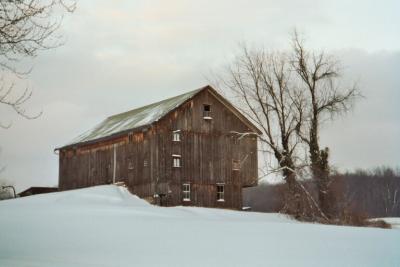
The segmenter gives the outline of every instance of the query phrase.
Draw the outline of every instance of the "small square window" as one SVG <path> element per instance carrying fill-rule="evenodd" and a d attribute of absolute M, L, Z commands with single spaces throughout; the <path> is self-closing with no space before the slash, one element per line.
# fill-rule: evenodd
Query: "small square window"
<path fill-rule="evenodd" d="M 238 160 L 232 160 L 232 170 L 240 170 L 240 161 Z"/>
<path fill-rule="evenodd" d="M 181 167 L 181 156 L 179 155 L 172 155 L 173 159 L 173 167 L 177 168 Z"/>
<path fill-rule="evenodd" d="M 178 131 L 174 131 L 173 134 L 173 141 L 177 142 L 180 141 L 181 141 L 180 136 L 180 132 Z"/>
<path fill-rule="evenodd" d="M 211 105 L 207 104 L 205 104 L 203 105 L 204 111 L 209 112 L 211 111 Z"/>
<path fill-rule="evenodd" d="M 217 187 L 217 201 L 223 202 L 224 200 L 224 185 L 222 184 L 218 184 Z"/>
<path fill-rule="evenodd" d="M 190 188 L 190 184 L 188 183 L 184 183 L 182 186 L 183 201 L 190 201 L 190 192 L 191 194 Z"/>

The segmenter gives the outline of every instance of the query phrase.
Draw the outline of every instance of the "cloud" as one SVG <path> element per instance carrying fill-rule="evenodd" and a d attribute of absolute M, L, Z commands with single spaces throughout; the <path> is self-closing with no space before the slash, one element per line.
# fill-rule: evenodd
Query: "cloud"
<path fill-rule="evenodd" d="M 358 85 L 365 97 L 357 102 L 353 111 L 342 118 L 337 120 L 333 123 L 326 125 L 323 131 L 323 142 L 332 148 L 332 159 L 336 166 L 342 169 L 365 168 L 381 165 L 388 165 L 395 166 L 399 164 L 400 158 L 398 151 L 400 144 L 398 137 L 400 133 L 400 110 L 397 103 L 400 98 L 400 77 L 395 73 L 400 67 L 400 52 L 378 52 L 368 53 L 364 51 L 356 50 L 346 50 L 339 53 L 342 61 L 345 66 L 345 81 L 358 80 Z"/>
<path fill-rule="evenodd" d="M 359 102 L 354 111 L 344 118 L 324 128 L 323 143 L 331 147 L 333 163 L 343 168 L 366 167 L 382 163 L 393 164 L 400 161 L 394 149 L 400 145 L 397 140 L 399 120 L 397 105 L 400 81 L 396 72 L 399 68 L 400 37 L 393 26 L 400 23 L 398 16 L 394 13 L 398 5 L 395 1 L 376 6 L 370 1 L 289 1 L 232 1 L 177 1 L 79 1 L 77 11 L 64 19 L 62 30 L 67 42 L 60 48 L 44 52 L 33 61 L 34 68 L 27 82 L 35 92 L 27 107 L 31 111 L 44 110 L 43 116 L 36 120 L 27 121 L 9 113 L 1 113 L 5 120 L 13 119 L 13 127 L 8 130 L 0 130 L 0 137 L 2 149 L 1 162 L 8 169 L 1 175 L 15 181 L 19 191 L 31 185 L 56 184 L 58 175 L 58 161 L 52 150 L 58 145 L 62 145 L 107 116 L 203 86 L 208 83 L 204 75 L 228 62 L 240 41 L 276 48 L 288 47 L 288 35 L 295 25 L 307 34 L 308 42 L 312 48 L 325 48 L 340 55 L 346 68 L 346 80 L 359 80 L 367 98 Z"/>

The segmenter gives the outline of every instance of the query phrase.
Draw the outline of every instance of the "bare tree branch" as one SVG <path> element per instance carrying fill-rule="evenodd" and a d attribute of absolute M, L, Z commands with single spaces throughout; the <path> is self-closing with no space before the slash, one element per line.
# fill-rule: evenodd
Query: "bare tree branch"
<path fill-rule="evenodd" d="M 304 42 L 299 35 L 295 30 L 292 40 L 292 55 L 291 64 L 298 77 L 298 84 L 306 94 L 302 100 L 306 103 L 296 103 L 296 107 L 306 107 L 301 114 L 303 115 L 303 122 L 296 129 L 298 135 L 308 147 L 313 176 L 317 183 L 319 194 L 319 201 L 324 211 L 328 209 L 326 194 L 329 184 L 329 166 L 328 159 L 329 153 L 328 148 L 321 149 L 319 140 L 321 124 L 327 116 L 332 118 L 336 115 L 346 113 L 353 105 L 356 99 L 361 96 L 358 88 L 355 84 L 348 88 L 340 86 L 339 81 L 341 75 L 338 62 L 333 56 L 327 55 L 323 52 L 317 53 L 310 53 L 305 47 Z"/>
<path fill-rule="evenodd" d="M 61 24 L 63 16 L 63 12 L 72 12 L 76 9 L 76 4 L 74 0 L 22 0 L 10 1 L 0 1 L 0 70 L 3 74 L 12 74 L 17 79 L 22 79 L 30 73 L 31 69 L 25 70 L 20 70 L 16 67 L 16 63 L 24 58 L 31 58 L 36 56 L 39 51 L 55 48 L 63 44 L 61 36 L 56 33 Z M 23 105 L 32 97 L 32 92 L 28 87 L 19 94 L 15 89 L 15 83 L 7 84 L 4 78 L 0 82 L 0 104 L 10 107 L 14 111 L 19 115 L 27 119 L 34 119 L 40 116 L 42 112 L 33 115 L 27 113 Z M 8 128 L 11 124 L 4 125 L 0 123 L 0 128 Z"/>
<path fill-rule="evenodd" d="M 248 116 L 251 121 L 258 125 L 262 132 L 258 137 L 260 142 L 266 146 L 268 152 L 271 152 L 276 161 L 277 167 L 271 171 L 282 173 L 289 189 L 285 197 L 288 209 L 287 212 L 293 214 L 297 214 L 301 213 L 301 206 L 298 202 L 298 196 L 305 194 L 304 190 L 295 182 L 296 177 L 295 170 L 303 163 L 297 155 L 298 147 L 301 142 L 297 135 L 296 128 L 298 128 L 305 116 L 298 114 L 302 112 L 303 106 L 298 97 L 302 95 L 295 85 L 293 87 L 291 77 L 292 73 L 290 61 L 286 53 L 272 52 L 267 52 L 261 49 L 257 50 L 250 50 L 245 46 L 241 46 L 241 53 L 237 56 L 235 61 L 228 69 L 226 77 L 222 79 L 222 83 L 236 95 L 238 101 L 236 104 L 243 113 Z M 250 133 L 235 133 L 242 138 Z"/>

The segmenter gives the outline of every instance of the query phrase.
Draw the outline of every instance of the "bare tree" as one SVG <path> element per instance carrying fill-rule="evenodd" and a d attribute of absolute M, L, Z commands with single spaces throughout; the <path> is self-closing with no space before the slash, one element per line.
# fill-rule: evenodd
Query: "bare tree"
<path fill-rule="evenodd" d="M 24 71 L 19 70 L 16 66 L 19 61 L 25 58 L 31 58 L 36 56 L 39 51 L 57 47 L 62 44 L 60 37 L 56 33 L 61 24 L 62 16 L 65 11 L 72 12 L 75 8 L 75 2 L 72 0 L 8 0 L 4 1 L 0 1 L 0 69 L 3 77 L 0 81 L 0 104 L 7 106 L 23 117 L 30 119 L 37 118 L 40 114 L 32 115 L 27 114 L 23 106 L 33 93 L 29 89 L 25 89 L 22 93 L 17 93 L 15 89 L 15 83 L 7 81 L 8 74 L 12 74 L 17 78 L 21 78 L 26 76 L 30 70 Z M 0 124 L 0 127 L 7 128 L 9 125 Z"/>
<path fill-rule="evenodd" d="M 319 202 L 321 209 L 326 213 L 329 209 L 329 202 L 326 197 L 329 186 L 329 161 L 328 163 L 329 152 L 328 148 L 321 149 L 320 142 L 320 128 L 323 121 L 336 115 L 340 115 L 348 111 L 352 106 L 354 102 L 360 95 L 358 88 L 354 85 L 350 87 L 344 87 L 340 85 L 340 81 L 341 73 L 338 61 L 332 56 L 328 55 L 323 52 L 315 53 L 306 49 L 304 43 L 296 32 L 293 36 L 291 65 L 296 73 L 297 83 L 302 90 L 304 96 L 301 100 L 301 111 L 304 117 L 296 131 L 299 136 L 308 147 L 312 175 L 316 182 L 319 194 Z M 304 105 L 304 98 L 307 103 Z"/>
<path fill-rule="evenodd" d="M 285 200 L 284 211 L 299 217 L 306 210 L 302 201 L 305 192 L 296 179 L 296 173 L 301 164 L 297 154 L 298 146 L 301 141 L 297 136 L 296 131 L 303 117 L 298 113 L 302 106 L 302 98 L 301 91 L 291 84 L 291 74 L 289 57 L 285 53 L 273 52 L 267 52 L 261 49 L 249 51 L 246 47 L 242 46 L 241 52 L 228 70 L 226 76 L 222 78 L 223 82 L 236 96 L 238 106 L 245 115 L 257 125 L 262 132 L 259 138 L 263 151 L 273 156 L 276 160 L 271 172 L 281 172 L 287 185 Z"/>
<path fill-rule="evenodd" d="M 322 218 L 326 219 L 326 214 L 329 210 L 329 200 L 327 196 L 329 185 L 329 148 L 320 149 L 320 127 L 327 119 L 331 119 L 348 111 L 360 94 L 355 84 L 349 88 L 340 86 L 340 70 L 338 61 L 331 55 L 306 50 L 303 42 L 295 31 L 292 48 L 289 53 L 279 52 L 268 53 L 261 49 L 250 51 L 244 47 L 229 71 L 228 79 L 223 79 L 225 84 L 236 94 L 239 108 L 264 132 L 259 138 L 266 151 L 272 154 L 276 160 L 276 170 L 281 171 L 289 189 L 289 193 L 286 202 L 292 205 L 291 210 L 305 210 L 299 207 L 301 201 L 297 200 L 295 196 L 306 199 L 308 203 Z M 318 200 L 314 201 L 311 194 L 296 180 L 296 176 L 304 176 L 304 169 L 311 171 L 311 175 L 316 183 L 318 194 Z M 305 148 L 308 152 L 308 156 L 299 157 L 299 148 Z"/>

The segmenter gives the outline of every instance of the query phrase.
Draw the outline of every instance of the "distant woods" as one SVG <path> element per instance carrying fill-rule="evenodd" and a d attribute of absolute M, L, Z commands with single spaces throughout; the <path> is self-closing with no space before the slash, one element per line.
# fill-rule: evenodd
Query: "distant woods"
<path fill-rule="evenodd" d="M 347 112 L 361 95 L 359 90 L 355 84 L 346 85 L 342 84 L 340 63 L 334 55 L 307 49 L 304 41 L 298 33 L 294 32 L 291 39 L 289 50 L 273 51 L 257 48 L 253 49 L 243 46 L 224 74 L 220 76 L 220 84 L 231 91 L 235 95 L 236 104 L 242 112 L 256 124 L 263 133 L 259 136 L 262 151 L 267 159 L 273 158 L 275 162 L 271 165 L 267 162 L 261 178 L 272 173 L 281 173 L 286 185 L 282 194 L 285 201 L 281 211 L 295 216 L 300 219 L 326 221 L 330 220 L 329 210 L 332 203 L 327 197 L 329 193 L 331 182 L 331 173 L 329 163 L 329 149 L 320 143 L 320 130 L 323 124 Z M 305 178 L 311 178 L 317 194 L 311 194 L 309 189 L 301 181 Z"/>
<path fill-rule="evenodd" d="M 16 87 L 17 81 L 26 77 L 30 73 L 30 68 L 26 69 L 22 69 L 18 64 L 25 58 L 34 58 L 41 51 L 51 49 L 62 45 L 61 37 L 57 32 L 61 24 L 64 12 L 72 12 L 75 8 L 75 2 L 72 0 L 19 0 L 17 1 L 0 1 L 0 72 L 0 105 L 11 109 L 24 118 L 31 119 L 37 118 L 40 114 L 29 114 L 24 108 L 24 104 L 31 98 L 32 91 L 28 88 L 19 91 Z M 4 118 L 0 118 L 0 127 L 5 128 L 11 127 L 9 123 L 4 123 Z"/>
<path fill-rule="evenodd" d="M 332 219 L 348 224 L 357 224 L 357 220 L 361 218 L 396 217 L 400 217 L 400 169 L 395 169 L 387 167 L 380 167 L 372 170 L 358 170 L 353 172 L 339 173 L 332 174 L 329 178 L 331 182 L 329 192 L 326 197 L 332 204 L 328 211 Z M 260 184 L 258 187 L 248 188 L 244 191 L 244 205 L 251 206 L 254 211 L 273 212 L 278 212 L 284 207 L 284 201 L 282 198 L 282 193 L 285 189 L 285 184 Z M 316 196 L 318 191 L 312 181 L 303 181 L 304 186 Z"/>

